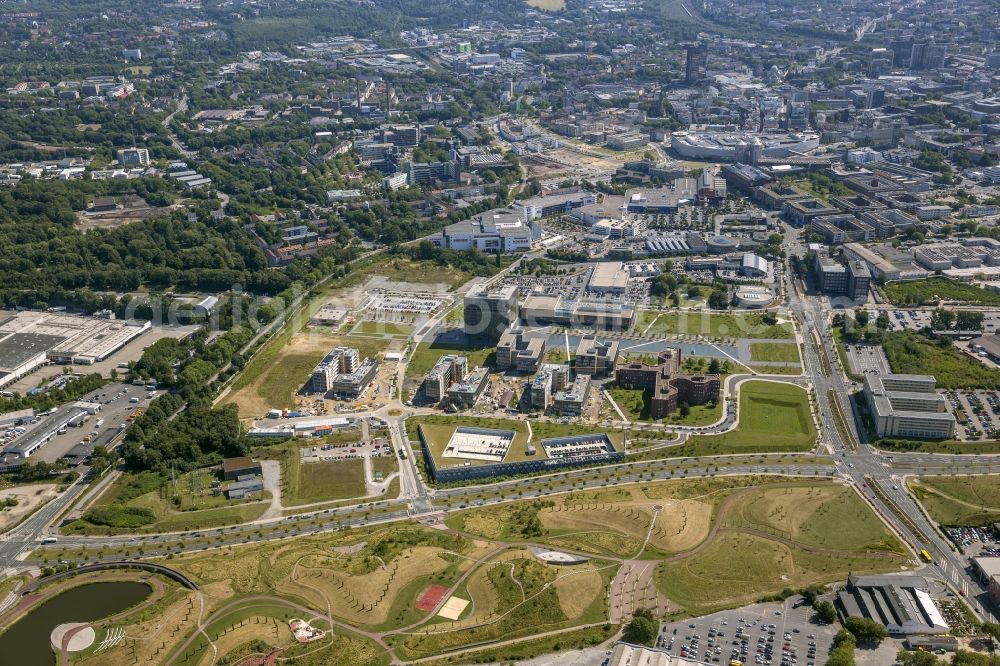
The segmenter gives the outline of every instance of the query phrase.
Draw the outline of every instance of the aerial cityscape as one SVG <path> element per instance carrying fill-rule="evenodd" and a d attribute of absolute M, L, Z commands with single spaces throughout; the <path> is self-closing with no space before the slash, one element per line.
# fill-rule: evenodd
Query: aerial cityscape
<path fill-rule="evenodd" d="M 1000 666 L 1000 4 L 995 0 L 234 0 L 0 0 L 0 666 L 351 666 L 501 664 L 601 666 Z"/>

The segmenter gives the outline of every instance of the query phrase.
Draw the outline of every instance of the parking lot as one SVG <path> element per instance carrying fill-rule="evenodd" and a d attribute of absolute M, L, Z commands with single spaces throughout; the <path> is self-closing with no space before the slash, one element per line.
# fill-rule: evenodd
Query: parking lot
<path fill-rule="evenodd" d="M 980 390 L 970 391 L 957 391 L 953 390 L 944 392 L 951 412 L 955 415 L 958 425 L 956 432 L 956 439 L 963 440 L 974 440 L 1000 437 L 1000 392 Z"/>
<path fill-rule="evenodd" d="M 990 529 L 981 527 L 951 527 L 946 530 L 949 537 L 965 554 L 971 557 L 1000 557 L 1000 543 Z"/>
<path fill-rule="evenodd" d="M 373 458 L 395 456 L 388 441 L 383 439 L 376 439 L 370 443 L 361 441 L 344 444 L 330 444 L 312 447 L 305 447 L 300 449 L 301 463 L 342 460 L 359 459 L 367 457 Z"/>
<path fill-rule="evenodd" d="M 684 620 L 663 625 L 656 645 L 667 650 L 673 655 L 707 663 L 727 664 L 734 660 L 747 664 L 790 666 L 812 666 L 826 662 L 837 626 L 819 624 L 812 609 L 801 596 L 795 595 L 782 603 L 758 604 L 694 619 Z"/>
<path fill-rule="evenodd" d="M 883 349 L 880 345 L 860 344 L 853 344 L 845 343 L 845 348 L 852 373 L 857 375 L 874 374 L 885 376 L 890 373 L 889 365 Z"/>

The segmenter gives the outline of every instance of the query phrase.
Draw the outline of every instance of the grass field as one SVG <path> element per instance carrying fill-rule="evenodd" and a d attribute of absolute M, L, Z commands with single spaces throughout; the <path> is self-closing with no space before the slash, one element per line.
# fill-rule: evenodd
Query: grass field
<path fill-rule="evenodd" d="M 679 450 L 690 448 L 690 453 L 703 455 L 733 453 L 809 451 L 814 446 L 816 434 L 807 394 L 804 389 L 792 385 L 760 380 L 753 380 L 742 383 L 739 390 L 739 423 L 736 430 L 718 435 L 695 436 L 685 445 L 678 447 L 678 455 L 688 455 Z"/>
<path fill-rule="evenodd" d="M 913 494 L 937 523 L 948 526 L 987 526 L 1000 519 L 1000 476 L 992 475 L 977 476 L 945 477 L 938 476 L 910 479 L 907 484 Z"/>
<path fill-rule="evenodd" d="M 766 343 L 754 343 L 750 344 L 751 361 L 757 362 L 774 363 L 800 363 L 800 358 L 798 345 L 793 343 L 778 343 L 768 342 Z"/>
<path fill-rule="evenodd" d="M 894 305 L 933 305 L 943 301 L 975 305 L 1000 306 L 1000 294 L 980 288 L 968 283 L 956 282 L 940 276 L 933 276 L 922 281 L 893 282 L 885 285 L 884 290 L 887 297 Z"/>
<path fill-rule="evenodd" d="M 650 414 L 652 394 L 650 390 L 614 387 L 608 389 L 608 393 L 630 421 L 653 421 Z M 665 423 L 695 426 L 707 425 L 717 422 L 722 416 L 722 403 L 711 405 L 696 405 L 690 406 L 690 412 L 686 417 L 681 415 L 679 409 L 661 421 Z"/>
<path fill-rule="evenodd" d="M 358 323 L 351 332 L 355 334 L 374 335 L 407 336 L 413 333 L 415 328 L 412 324 L 370 320 L 365 320 Z"/>
<path fill-rule="evenodd" d="M 699 335 L 716 338 L 783 339 L 793 339 L 792 326 L 789 322 L 772 325 L 765 324 L 761 313 L 729 313 L 668 312 L 640 311 L 636 331 L 654 335 Z"/>
<path fill-rule="evenodd" d="M 994 389 L 1000 387 L 1000 370 L 989 368 L 959 350 L 947 340 L 933 341 L 915 331 L 887 332 L 883 347 L 893 374 L 929 374 L 935 376 L 938 388 L 952 389 L 957 388 L 971 388 Z"/>
<path fill-rule="evenodd" d="M 287 507 L 324 501 L 361 497 L 367 494 L 362 460 L 341 460 L 301 463 L 299 440 L 293 440 L 276 445 L 259 447 L 252 452 L 255 457 L 279 461 L 281 465 L 282 504 Z M 349 430 L 324 439 L 324 443 L 348 443 L 360 439 L 360 433 L 355 430 Z M 310 442 L 311 447 L 321 443 Z"/>

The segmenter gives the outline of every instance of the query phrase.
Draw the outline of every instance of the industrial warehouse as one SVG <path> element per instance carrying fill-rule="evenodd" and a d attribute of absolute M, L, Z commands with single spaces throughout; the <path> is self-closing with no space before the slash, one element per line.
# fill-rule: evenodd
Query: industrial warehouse
<path fill-rule="evenodd" d="M 149 321 L 140 322 L 115 320 L 112 313 L 94 317 L 68 314 L 61 312 L 24 311 L 15 313 L 0 313 L 0 387 L 10 384 L 47 363 L 89 365 L 106 359 L 136 337 L 152 329 Z"/>

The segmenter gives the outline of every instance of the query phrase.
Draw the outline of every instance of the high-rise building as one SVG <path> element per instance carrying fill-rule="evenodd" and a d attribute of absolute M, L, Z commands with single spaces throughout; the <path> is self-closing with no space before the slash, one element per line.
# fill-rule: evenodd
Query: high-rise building
<path fill-rule="evenodd" d="M 946 45 L 942 44 L 937 44 L 932 40 L 928 42 L 916 42 L 911 46 L 909 67 L 913 70 L 932 70 L 942 68 L 946 57 Z"/>
<path fill-rule="evenodd" d="M 509 285 L 493 292 L 481 286 L 472 289 L 464 296 L 464 330 L 467 335 L 476 339 L 498 341 L 503 333 L 517 320 L 519 315 L 517 285 Z"/>
<path fill-rule="evenodd" d="M 697 83 L 705 77 L 707 70 L 707 63 L 708 51 L 706 45 L 700 43 L 698 44 L 691 44 L 686 46 L 685 84 L 689 85 L 693 85 Z"/>

